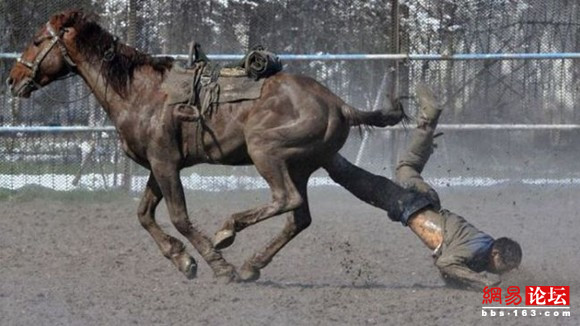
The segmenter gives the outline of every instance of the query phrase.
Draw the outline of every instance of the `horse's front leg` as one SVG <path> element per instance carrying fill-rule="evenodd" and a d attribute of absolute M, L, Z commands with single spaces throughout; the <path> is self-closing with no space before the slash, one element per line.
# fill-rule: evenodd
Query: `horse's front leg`
<path fill-rule="evenodd" d="M 216 277 L 220 278 L 224 278 L 228 281 L 237 280 L 237 274 L 234 267 L 225 260 L 219 251 L 215 250 L 209 238 L 196 228 L 191 222 L 188 217 L 184 193 L 177 166 L 163 161 L 151 162 L 151 168 L 162 194 L 165 198 L 170 218 L 177 230 L 191 242 L 194 247 L 213 270 Z"/>
<path fill-rule="evenodd" d="M 163 196 L 154 176 L 151 173 L 142 199 L 139 205 L 138 212 L 138 217 L 141 224 L 151 235 L 166 258 L 170 259 L 173 263 L 187 278 L 191 279 L 196 276 L 197 269 L 197 265 L 194 259 L 186 252 L 184 244 L 179 240 L 165 233 L 156 222 L 155 217 L 155 211 Z"/>

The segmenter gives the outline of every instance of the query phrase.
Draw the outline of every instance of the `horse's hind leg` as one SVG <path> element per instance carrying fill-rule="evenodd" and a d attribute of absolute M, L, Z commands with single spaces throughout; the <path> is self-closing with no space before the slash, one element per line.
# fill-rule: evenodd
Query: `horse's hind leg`
<path fill-rule="evenodd" d="M 214 247 L 218 249 L 222 249 L 231 245 L 235 238 L 235 233 L 240 231 L 249 226 L 271 217 L 277 215 L 293 210 L 302 205 L 303 201 L 302 197 L 298 191 L 288 171 L 288 167 L 285 161 L 273 157 L 264 153 L 259 153 L 252 156 L 255 165 L 259 173 L 262 175 L 269 185 L 272 193 L 272 202 L 256 208 L 233 214 L 216 233 L 214 240 Z"/>
<path fill-rule="evenodd" d="M 260 276 L 260 270 L 269 264 L 274 256 L 289 242 L 302 231 L 308 227 L 311 223 L 311 217 L 307 197 L 307 183 L 310 173 L 302 174 L 299 178 L 295 178 L 295 182 L 299 192 L 303 198 L 303 202 L 300 207 L 289 213 L 287 221 L 281 233 L 274 237 L 263 250 L 259 251 L 244 263 L 239 271 L 240 277 L 243 281 L 252 281 L 257 280 Z"/>
<path fill-rule="evenodd" d="M 155 220 L 155 211 L 163 196 L 155 179 L 151 173 L 146 188 L 138 209 L 138 217 L 141 224 L 151 235 L 157 244 L 164 256 L 172 261 L 172 262 L 187 278 L 191 279 L 196 276 L 197 269 L 197 265 L 194 259 L 186 252 L 184 244 L 179 240 L 165 233 L 160 227 Z"/>

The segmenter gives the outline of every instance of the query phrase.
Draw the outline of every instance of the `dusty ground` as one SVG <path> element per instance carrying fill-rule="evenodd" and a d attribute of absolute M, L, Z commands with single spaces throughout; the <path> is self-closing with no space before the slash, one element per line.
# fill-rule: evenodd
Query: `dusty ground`
<path fill-rule="evenodd" d="M 460 213 L 477 226 L 495 236 L 508 235 L 520 241 L 524 249 L 524 261 L 519 271 L 509 276 L 505 283 L 509 285 L 571 285 L 571 317 L 481 317 L 482 293 L 445 289 L 429 256 L 429 252 L 409 230 L 389 221 L 384 213 L 361 203 L 339 188 L 316 188 L 311 191 L 313 225 L 287 246 L 263 272 L 261 280 L 253 284 L 216 284 L 207 265 L 201 262 L 198 279 L 189 282 L 161 255 L 153 241 L 137 222 L 135 198 L 104 200 L 37 198 L 19 198 L 0 201 L 0 325 L 129 325 L 133 324 L 196 325 L 396 325 L 404 324 L 451 325 L 489 324 L 516 325 L 579 325 L 580 308 L 580 258 L 579 215 L 576 203 L 580 197 L 580 187 L 513 187 L 440 189 L 444 207 Z M 213 233 L 227 214 L 250 207 L 268 199 L 268 193 L 260 191 L 215 193 L 192 193 L 189 199 L 190 215 L 209 233 Z M 238 266 L 281 228 L 284 218 L 278 217 L 240 233 L 233 247 L 225 250 L 225 256 Z M 175 234 L 162 208 L 160 220 L 165 228 Z"/>

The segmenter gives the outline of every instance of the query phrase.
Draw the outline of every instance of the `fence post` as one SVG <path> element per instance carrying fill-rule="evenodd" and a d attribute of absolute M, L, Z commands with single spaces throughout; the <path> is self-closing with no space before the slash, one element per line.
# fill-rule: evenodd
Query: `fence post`
<path fill-rule="evenodd" d="M 404 29 L 401 28 L 401 15 L 408 17 L 408 9 L 405 5 L 401 5 L 398 0 L 391 0 L 391 19 L 392 23 L 391 30 L 391 38 L 390 52 L 396 54 L 405 53 L 409 53 L 409 47 L 408 36 Z M 395 60 L 393 66 L 392 71 L 393 75 L 391 79 L 390 99 L 401 98 L 408 98 L 409 90 L 409 73 L 408 62 L 401 63 L 399 60 Z M 389 146 L 391 171 L 393 171 L 398 161 L 398 133 L 388 133 Z"/>
<path fill-rule="evenodd" d="M 130 0 L 129 3 L 127 42 L 128 46 L 136 46 L 137 12 L 137 0 Z M 132 178 L 134 170 L 134 165 L 133 161 L 126 156 L 124 156 L 124 166 L 123 183 L 122 187 L 128 192 L 132 190 Z"/>

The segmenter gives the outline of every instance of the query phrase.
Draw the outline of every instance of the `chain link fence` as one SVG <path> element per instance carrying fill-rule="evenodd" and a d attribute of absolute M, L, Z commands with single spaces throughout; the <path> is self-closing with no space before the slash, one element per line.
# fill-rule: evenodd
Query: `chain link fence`
<path fill-rule="evenodd" d="M 185 54 L 191 39 L 201 43 L 208 54 L 241 54 L 258 43 L 275 52 L 288 54 L 333 53 L 501 53 L 580 52 L 580 5 L 577 1 L 535 0 L 512 1 L 508 0 L 430 1 L 387 0 L 353 1 L 260 0 L 150 1 L 124 0 L 51 0 L 40 3 L 29 0 L 5 0 L 0 3 L 0 54 L 19 53 L 53 13 L 69 8 L 81 8 L 99 15 L 101 24 L 123 41 L 152 54 Z M 284 68 L 287 72 L 311 75 L 348 102 L 360 108 L 371 109 L 392 91 L 402 98 L 411 115 L 415 115 L 414 87 L 423 81 L 436 90 L 446 107 L 440 124 L 577 124 L 578 118 L 580 61 L 559 59 L 553 60 L 389 61 L 381 60 L 287 61 Z M 577 141 L 579 129 L 518 130 L 490 129 L 445 131 L 446 135 L 438 140 L 438 148 L 425 174 L 440 184 L 510 182 L 577 182 L 580 176 L 575 167 L 580 149 Z M 125 158 L 114 131 L 70 132 L 0 131 L 0 188 L 15 190 L 31 183 L 59 190 L 123 188 L 136 191 L 143 188 L 148 173 Z M 110 126 L 109 120 L 80 78 L 76 77 L 54 83 L 25 99 L 12 98 L 3 83 L 0 87 L 0 125 L 5 127 L 36 126 Z M 404 130 L 386 131 L 376 129 L 370 132 L 354 130 L 342 152 L 349 159 L 374 172 L 391 175 L 400 149 L 404 149 L 410 133 Z M 266 187 L 252 167 L 227 167 L 203 165 L 183 171 L 184 184 L 190 189 L 220 190 Z M 0 79 L 5 80 L 15 60 L 11 57 L 0 59 Z M 319 173 L 313 183 L 326 184 L 325 173 Z"/>

